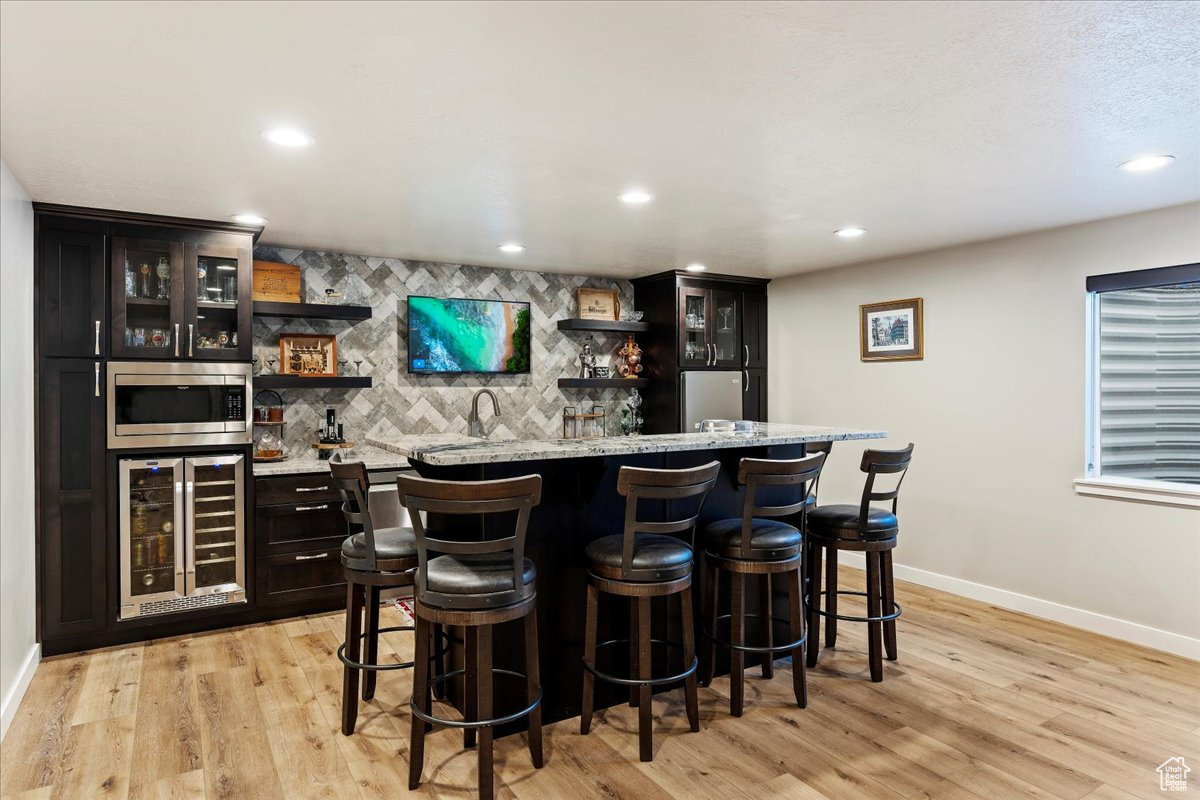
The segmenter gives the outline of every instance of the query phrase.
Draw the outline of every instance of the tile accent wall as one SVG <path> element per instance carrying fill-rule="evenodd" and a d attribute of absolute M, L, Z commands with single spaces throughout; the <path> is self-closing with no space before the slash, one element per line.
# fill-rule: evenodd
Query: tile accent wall
<path fill-rule="evenodd" d="M 561 436 L 561 414 L 565 406 L 604 402 L 610 436 L 619 430 L 619 410 L 628 394 L 625 390 L 559 390 L 557 378 L 578 376 L 578 356 L 585 334 L 558 331 L 557 319 L 576 316 L 576 289 L 582 286 L 618 289 L 623 309 L 632 307 L 633 289 L 627 281 L 580 276 L 297 250 L 272 246 L 257 246 L 254 258 L 300 265 L 306 300 L 322 296 L 327 287 L 343 292 L 350 301 L 372 305 L 373 317 L 362 322 L 255 319 L 254 349 L 259 371 L 269 371 L 265 359 L 278 356 L 279 333 L 320 333 L 337 335 L 338 358 L 348 360 L 345 374 L 355 375 L 354 359 L 363 358 L 362 374 L 373 377 L 372 389 L 305 389 L 281 391 L 286 405 L 285 445 L 294 457 L 310 449 L 326 407 L 335 407 L 350 440 L 414 433 L 466 433 L 471 398 L 478 388 L 491 388 L 499 398 L 502 416 L 493 422 L 490 400 L 481 397 L 481 416 L 490 435 L 528 438 Z M 532 318 L 531 373 L 527 375 L 424 376 L 407 373 L 407 295 L 530 301 Z M 615 365 L 621 337 L 597 333 L 594 348 L 602 364 Z"/>

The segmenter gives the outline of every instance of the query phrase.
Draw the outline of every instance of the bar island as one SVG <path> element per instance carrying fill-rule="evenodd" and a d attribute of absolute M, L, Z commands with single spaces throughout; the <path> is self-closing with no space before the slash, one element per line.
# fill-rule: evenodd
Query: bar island
<path fill-rule="evenodd" d="M 787 459 L 804 456 L 806 443 L 884 438 L 885 431 L 822 426 L 765 423 L 749 433 L 697 433 L 578 439 L 488 440 L 453 434 L 408 435 L 367 441 L 370 446 L 405 457 L 421 476 L 446 480 L 493 480 L 537 473 L 543 477 L 542 500 L 530 517 L 526 555 L 536 564 L 539 651 L 543 666 L 543 715 L 546 723 L 580 714 L 582 673 L 581 659 L 587 582 L 584 549 L 593 539 L 623 531 L 624 499 L 616 493 L 617 476 L 622 466 L 674 469 L 697 466 L 717 459 L 721 464 L 721 475 L 704 503 L 699 523 L 740 515 L 744 493 L 736 480 L 739 460 L 745 457 Z M 501 628 L 496 632 L 496 642 L 512 641 L 513 647 L 496 647 L 495 667 L 523 671 L 520 628 Z M 628 610 L 601 604 L 600 639 L 625 638 L 628 634 Z M 522 705 L 520 682 L 500 680 L 496 686 L 497 711 Z M 629 692 L 610 685 L 597 685 L 596 708 L 603 708 L 627 700 Z M 677 653 L 655 647 L 655 672 L 662 675 L 666 657 L 677 660 Z M 667 625 L 653 633 L 656 638 L 678 639 L 677 627 L 666 614 Z M 619 673 L 625 668 L 611 662 L 605 669 Z M 748 591 L 748 606 L 759 601 Z M 611 658 L 622 660 L 619 646 Z M 659 513 L 669 512 L 665 500 Z"/>

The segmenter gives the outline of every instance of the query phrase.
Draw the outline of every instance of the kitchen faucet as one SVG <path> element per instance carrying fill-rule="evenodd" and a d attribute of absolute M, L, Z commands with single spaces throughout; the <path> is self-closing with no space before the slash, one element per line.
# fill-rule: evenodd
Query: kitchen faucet
<path fill-rule="evenodd" d="M 484 388 L 477 391 L 473 397 L 471 410 L 468 420 L 468 432 L 469 436 L 479 438 L 486 438 L 479 415 L 478 405 L 480 396 L 486 394 L 491 398 L 495 417 L 501 416 L 498 400 L 494 392 L 489 389 Z"/>

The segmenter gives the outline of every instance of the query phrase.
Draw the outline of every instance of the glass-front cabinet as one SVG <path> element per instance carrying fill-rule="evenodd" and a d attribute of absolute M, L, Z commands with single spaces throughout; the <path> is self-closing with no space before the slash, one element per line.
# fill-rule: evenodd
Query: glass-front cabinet
<path fill-rule="evenodd" d="M 119 521 L 121 584 L 120 619 L 203 608 L 245 601 L 245 557 L 242 519 L 244 499 L 244 457 L 239 454 L 207 457 L 147 459 L 122 459 L 119 463 Z"/>
<path fill-rule="evenodd" d="M 119 358 L 152 358 L 188 360 L 248 360 L 250 352 L 251 295 L 251 237 L 231 234 L 198 234 L 180 230 L 178 239 L 155 239 L 115 236 L 112 241 L 113 309 L 113 355 Z"/>
<path fill-rule="evenodd" d="M 680 288 L 678 328 L 680 332 L 679 359 L 681 368 L 738 368 L 742 367 L 740 327 L 740 299 L 737 292 L 719 289 L 686 286 Z"/>

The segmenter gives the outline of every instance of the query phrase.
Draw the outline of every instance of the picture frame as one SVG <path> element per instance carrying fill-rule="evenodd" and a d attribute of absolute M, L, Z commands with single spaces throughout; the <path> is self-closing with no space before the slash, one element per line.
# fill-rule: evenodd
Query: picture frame
<path fill-rule="evenodd" d="M 860 358 L 862 362 L 923 360 L 924 350 L 923 323 L 923 298 L 919 297 L 860 305 Z"/>
<path fill-rule="evenodd" d="M 619 320 L 620 308 L 620 301 L 618 292 L 614 289 L 601 289 L 582 287 L 577 289 L 578 319 L 614 321 Z"/>
<path fill-rule="evenodd" d="M 337 360 L 336 337 L 332 335 L 318 334 L 280 334 L 279 342 L 280 352 L 280 374 L 304 377 L 337 377 Z"/>

